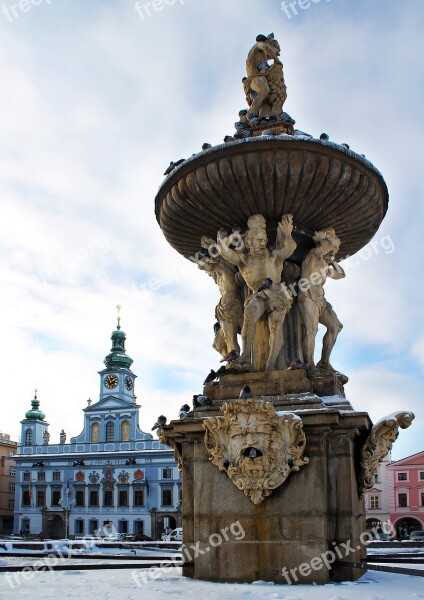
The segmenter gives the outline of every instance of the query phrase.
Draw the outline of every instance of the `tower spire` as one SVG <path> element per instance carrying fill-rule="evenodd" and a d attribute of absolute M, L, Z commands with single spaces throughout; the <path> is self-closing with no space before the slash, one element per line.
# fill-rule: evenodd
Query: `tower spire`
<path fill-rule="evenodd" d="M 121 329 L 120 324 L 121 317 L 120 316 L 120 312 L 122 307 L 119 303 L 116 307 L 118 313 L 117 320 L 117 330 L 119 330 Z"/>
<path fill-rule="evenodd" d="M 120 321 L 121 320 L 120 313 L 122 306 L 118 304 L 116 308 L 118 312 L 117 323 L 117 328 L 111 335 L 112 345 L 109 355 L 105 358 L 104 362 L 107 369 L 123 368 L 127 368 L 129 369 L 133 361 L 130 357 L 126 355 L 125 345 L 126 337 L 125 332 L 121 330 Z"/>

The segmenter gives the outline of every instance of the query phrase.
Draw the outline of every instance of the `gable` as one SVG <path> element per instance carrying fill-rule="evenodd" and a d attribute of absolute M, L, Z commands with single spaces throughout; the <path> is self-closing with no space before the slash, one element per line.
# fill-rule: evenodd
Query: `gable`
<path fill-rule="evenodd" d="M 392 462 L 390 466 L 392 467 L 409 466 L 415 466 L 424 465 L 424 451 L 418 453 L 397 461 Z"/>
<path fill-rule="evenodd" d="M 109 396 L 105 398 L 90 406 L 83 410 L 88 413 L 98 412 L 104 410 L 108 411 L 113 410 L 125 410 L 133 412 L 136 406 L 133 402 L 128 402 L 119 398 L 113 396 Z"/>

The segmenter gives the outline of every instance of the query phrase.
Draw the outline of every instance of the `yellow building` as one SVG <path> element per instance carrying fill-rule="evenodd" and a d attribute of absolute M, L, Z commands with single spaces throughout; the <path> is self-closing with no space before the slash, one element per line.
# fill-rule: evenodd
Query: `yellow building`
<path fill-rule="evenodd" d="M 14 502 L 15 490 L 15 465 L 14 454 L 15 456 L 18 443 L 10 440 L 10 435 L 6 434 L 0 433 L 0 455 L 1 459 L 0 464 L 0 534 L 5 534 L 12 533 L 13 529 Z"/>

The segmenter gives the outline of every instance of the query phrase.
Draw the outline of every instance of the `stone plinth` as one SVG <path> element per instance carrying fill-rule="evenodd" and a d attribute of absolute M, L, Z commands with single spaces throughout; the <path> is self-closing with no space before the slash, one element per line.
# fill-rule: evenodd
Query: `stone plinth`
<path fill-rule="evenodd" d="M 183 574 L 192 578 L 226 582 L 251 582 L 259 579 L 279 583 L 326 583 L 332 580 L 356 580 L 364 571 L 333 565 L 330 571 L 319 558 L 336 547 L 342 560 L 359 561 L 366 556 L 358 537 L 365 529 L 365 504 L 358 494 L 359 450 L 371 426 L 368 414 L 353 411 L 346 401 L 340 398 L 341 408 L 314 408 L 325 403 L 311 392 L 299 397 L 291 396 L 291 404 L 302 406 L 296 413 L 301 417 L 306 438 L 305 457 L 309 458 L 309 463 L 290 475 L 286 481 L 261 503 L 256 505 L 236 487 L 227 475 L 210 462 L 204 439 L 203 419 L 209 416 L 222 414 L 216 406 L 195 410 L 194 417 L 181 421 L 174 421 L 163 429 L 165 436 L 175 444 L 182 455 L 183 481 L 183 529 L 186 564 L 183 568 Z M 273 400 L 276 410 L 287 411 L 289 398 L 282 396 Z M 285 578 L 282 573 L 285 566 L 288 574 Z M 302 373 L 295 373 L 295 379 L 302 377 Z M 351 546 L 355 548 L 353 552 L 345 550 Z"/>

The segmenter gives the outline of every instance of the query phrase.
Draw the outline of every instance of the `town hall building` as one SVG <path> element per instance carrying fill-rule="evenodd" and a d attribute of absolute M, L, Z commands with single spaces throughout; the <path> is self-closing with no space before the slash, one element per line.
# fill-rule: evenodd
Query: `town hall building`
<path fill-rule="evenodd" d="M 36 392 L 29 411 L 21 422 L 21 443 L 17 450 L 14 519 L 14 533 L 25 532 L 30 535 L 37 535 L 42 530 L 50 538 L 79 537 L 87 535 L 105 535 L 111 531 L 148 536 L 159 540 L 163 532 L 181 525 L 181 503 L 182 483 L 172 451 L 139 428 L 139 407 L 136 403 L 135 388 L 136 376 L 131 369 L 133 361 L 126 353 L 125 346 L 126 337 L 120 326 L 120 316 L 118 326 L 112 334 L 112 348 L 104 361 L 105 367 L 100 373 L 100 393 L 98 403 L 88 402 L 84 412 L 84 425 L 81 433 L 66 443 L 66 433 L 62 430 L 59 444 L 50 444 L 48 425 Z"/>

